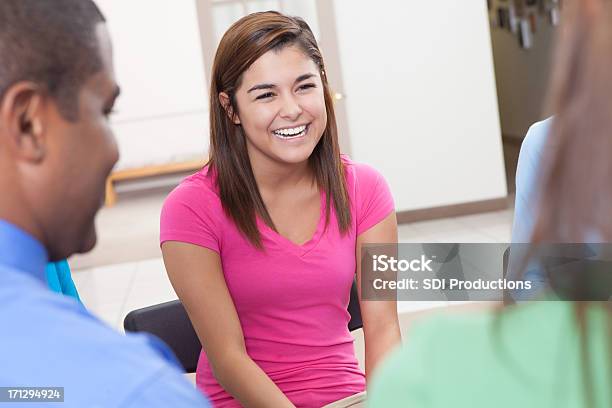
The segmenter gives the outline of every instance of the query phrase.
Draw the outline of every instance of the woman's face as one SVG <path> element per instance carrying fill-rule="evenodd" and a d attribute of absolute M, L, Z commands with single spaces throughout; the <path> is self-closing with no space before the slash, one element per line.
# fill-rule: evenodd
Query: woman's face
<path fill-rule="evenodd" d="M 243 75 L 241 86 L 236 90 L 236 100 L 238 112 L 233 122 L 242 126 L 246 138 L 249 157 L 253 166 L 275 163 L 282 164 L 295 164 L 304 162 L 309 158 L 324 132 L 327 123 L 323 87 L 319 69 L 316 63 L 296 46 L 287 46 L 278 51 L 274 50 L 268 52 L 255 61 Z"/>

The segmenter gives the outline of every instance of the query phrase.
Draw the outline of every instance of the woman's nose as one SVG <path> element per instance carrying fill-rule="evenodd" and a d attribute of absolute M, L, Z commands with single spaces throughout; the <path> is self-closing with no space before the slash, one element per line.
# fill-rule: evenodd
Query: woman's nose
<path fill-rule="evenodd" d="M 289 96 L 286 96 L 283 100 L 281 109 L 280 116 L 288 120 L 294 120 L 298 118 L 302 113 L 302 109 L 300 105 L 293 95 Z"/>

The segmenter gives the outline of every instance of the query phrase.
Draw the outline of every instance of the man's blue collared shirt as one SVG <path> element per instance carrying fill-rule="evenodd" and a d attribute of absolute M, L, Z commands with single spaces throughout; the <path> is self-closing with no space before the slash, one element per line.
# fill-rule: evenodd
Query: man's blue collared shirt
<path fill-rule="evenodd" d="M 74 299 L 56 294 L 47 288 L 45 269 L 48 260 L 46 250 L 36 239 L 10 223 L 0 220 L 0 387 L 64 387 L 64 407 L 197 407 L 208 406 L 206 401 L 183 376 L 173 355 L 161 341 L 146 335 L 121 335 L 105 325 L 89 313 Z"/>

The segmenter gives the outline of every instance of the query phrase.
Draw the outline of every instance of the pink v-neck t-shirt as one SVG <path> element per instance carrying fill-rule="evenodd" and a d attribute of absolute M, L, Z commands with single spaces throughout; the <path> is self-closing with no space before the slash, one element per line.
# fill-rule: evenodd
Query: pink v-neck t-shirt
<path fill-rule="evenodd" d="M 381 175 L 370 166 L 353 162 L 343 155 L 352 219 L 348 233 L 340 234 L 335 213 L 332 205 L 329 226 L 325 227 L 325 197 L 321 195 L 321 216 L 312 239 L 299 246 L 275 232 L 258 218 L 264 252 L 253 247 L 223 210 L 215 180 L 207 175 L 207 167 L 184 180 L 166 199 L 161 216 L 161 242 L 178 241 L 205 247 L 219 254 L 225 279 L 240 321 L 248 354 L 297 407 L 318 407 L 365 390 L 365 376 L 358 366 L 348 325 L 350 318 L 347 308 L 356 268 L 356 240 L 358 236 L 384 219 L 394 210 L 394 202 L 387 184 Z M 213 375 L 206 354 L 202 351 L 197 368 L 196 383 L 216 407 L 236 407 L 240 404 L 220 386 Z"/>

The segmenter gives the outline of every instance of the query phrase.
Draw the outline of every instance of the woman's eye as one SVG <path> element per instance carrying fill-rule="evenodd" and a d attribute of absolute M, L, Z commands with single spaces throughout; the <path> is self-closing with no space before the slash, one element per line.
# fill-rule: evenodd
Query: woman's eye
<path fill-rule="evenodd" d="M 300 86 L 298 89 L 301 90 L 305 90 L 311 88 L 315 88 L 316 86 L 315 84 L 311 83 L 307 84 L 305 84 Z"/>
<path fill-rule="evenodd" d="M 269 98 L 273 96 L 274 94 L 271 92 L 267 92 L 269 93 L 262 94 L 256 97 L 257 101 L 258 100 Z"/>

